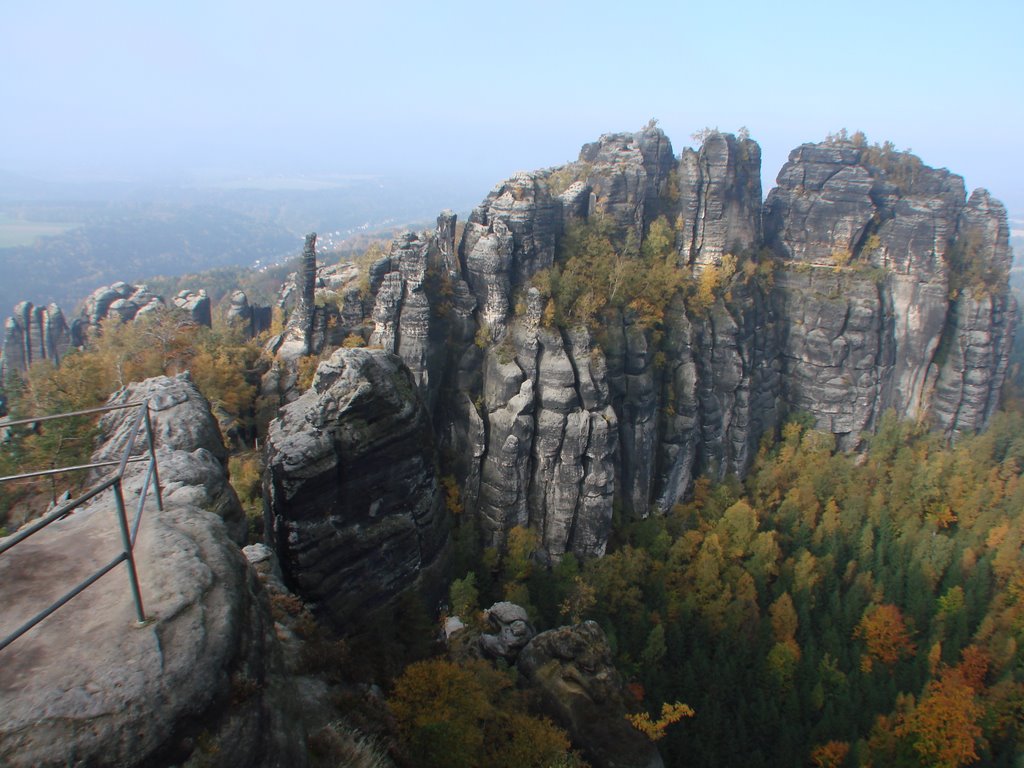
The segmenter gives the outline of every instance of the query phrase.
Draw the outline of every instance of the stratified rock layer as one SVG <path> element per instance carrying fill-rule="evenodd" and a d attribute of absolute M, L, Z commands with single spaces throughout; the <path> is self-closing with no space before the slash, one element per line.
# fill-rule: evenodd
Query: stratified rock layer
<path fill-rule="evenodd" d="M 436 475 L 433 442 L 429 419 L 410 372 L 397 356 L 378 349 L 340 349 L 319 366 L 311 389 L 283 409 L 270 427 L 267 444 L 267 486 L 269 497 L 269 536 L 275 545 L 286 580 L 304 598 L 317 604 L 321 613 L 342 630 L 358 619 L 362 611 L 379 607 L 414 583 L 423 570 L 436 561 L 446 539 L 445 517 Z"/>
<path fill-rule="evenodd" d="M 913 420 L 928 418 L 950 436 L 983 427 L 993 412 L 1004 376 L 1016 313 L 1006 282 L 1010 260 L 1005 210 L 983 190 L 976 190 L 967 201 L 962 179 L 946 170 L 929 168 L 911 155 L 845 141 L 802 146 L 792 153 L 765 205 L 765 239 L 785 259 L 772 296 L 782 323 L 783 396 L 791 408 L 814 414 L 818 427 L 838 434 L 842 447 L 854 447 L 888 408 Z"/>

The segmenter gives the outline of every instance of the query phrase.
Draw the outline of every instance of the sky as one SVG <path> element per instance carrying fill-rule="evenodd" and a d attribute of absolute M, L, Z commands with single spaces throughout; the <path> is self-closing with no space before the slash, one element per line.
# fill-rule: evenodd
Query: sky
<path fill-rule="evenodd" d="M 357 174 L 424 175 L 480 186 L 480 195 L 515 171 L 555 165 L 576 158 L 580 145 L 606 132 L 640 129 L 653 116 L 671 138 L 677 155 L 704 126 L 734 131 L 745 125 L 762 147 L 766 193 L 791 149 L 845 127 L 914 151 L 928 164 L 963 174 L 969 189 L 983 185 L 1024 216 L 1024 162 L 1015 140 L 1024 122 L 1024 4 L 1020 0 L 807 2 L 783 0 L 580 2 L 569 0 L 503 2 L 289 2 L 5 0 L 0 7 L 0 169 L 41 178 L 139 180 L 238 174 Z"/>

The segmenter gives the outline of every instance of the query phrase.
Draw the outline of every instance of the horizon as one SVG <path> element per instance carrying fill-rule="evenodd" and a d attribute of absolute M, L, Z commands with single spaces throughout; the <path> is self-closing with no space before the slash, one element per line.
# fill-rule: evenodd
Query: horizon
<path fill-rule="evenodd" d="M 32 178 L 159 183 L 184 177 L 403 175 L 486 191 L 516 171 L 559 165 L 575 159 L 580 146 L 604 133 L 639 130 L 653 116 L 672 141 L 677 155 L 704 126 L 734 132 L 744 125 L 762 148 L 763 194 L 767 194 L 791 149 L 845 128 L 914 152 L 926 163 L 964 176 L 968 190 L 985 186 L 1012 211 L 1024 211 L 1020 160 L 1005 148 L 1007 131 L 1024 117 L 1017 35 L 1024 24 L 1024 8 L 1007 0 L 993 0 L 969 16 L 953 6 L 867 2 L 856 15 L 801 0 L 769 9 L 747 1 L 731 5 L 727 18 L 707 7 L 650 2 L 626 15 L 614 4 L 569 2 L 552 8 L 532 0 L 485 17 L 475 5 L 459 1 L 442 13 L 431 7 L 312 3 L 284 14 L 268 6 L 228 2 L 151 8 L 117 0 L 86 6 L 57 0 L 7 9 L 0 37 L 0 65 L 11 74 L 0 86 L 9 119 L 0 126 L 0 169 Z"/>

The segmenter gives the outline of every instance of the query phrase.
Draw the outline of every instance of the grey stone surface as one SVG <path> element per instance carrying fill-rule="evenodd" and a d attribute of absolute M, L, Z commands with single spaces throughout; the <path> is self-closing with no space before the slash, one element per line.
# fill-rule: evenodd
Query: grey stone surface
<path fill-rule="evenodd" d="M 281 335 L 270 342 L 268 346 L 279 359 L 292 363 L 302 356 L 311 354 L 313 350 L 312 342 L 315 314 L 315 297 L 317 262 L 316 257 L 316 233 L 311 233 L 306 236 L 302 260 L 296 283 L 296 299 L 285 328 Z"/>
<path fill-rule="evenodd" d="M 435 470 L 434 442 L 429 419 L 409 370 L 398 357 L 381 349 L 340 349 L 319 366 L 311 389 L 282 409 L 270 427 L 267 442 L 267 471 L 265 486 L 269 501 L 268 537 L 277 552 L 286 581 L 301 597 L 317 604 L 319 612 L 341 631 L 359 613 L 382 605 L 415 583 L 421 572 L 437 560 L 447 539 L 446 520 Z"/>
<path fill-rule="evenodd" d="M 0 350 L 0 380 L 10 372 L 23 372 L 34 362 L 46 360 L 58 365 L 71 346 L 71 330 L 61 309 L 55 303 L 44 307 L 33 306 L 30 302 L 20 302 L 14 309 L 14 314 L 5 321 L 2 346 Z"/>
<path fill-rule="evenodd" d="M 211 302 L 205 290 L 201 289 L 197 291 L 187 290 L 180 291 L 172 300 L 174 306 L 187 313 L 196 324 L 212 328 Z"/>
<path fill-rule="evenodd" d="M 761 159 L 759 146 L 752 140 L 714 131 L 707 137 L 698 150 L 684 148 L 678 167 L 680 234 L 680 264 L 694 265 L 697 270 L 709 264 L 719 264 L 723 256 L 729 253 L 735 256 L 757 250 L 761 241 Z"/>
<path fill-rule="evenodd" d="M 491 632 L 481 633 L 479 642 L 484 653 L 491 658 L 514 662 L 519 653 L 536 634 L 524 608 L 511 602 L 497 602 L 484 612 Z"/>
<path fill-rule="evenodd" d="M 980 429 L 992 413 L 1004 376 L 1016 311 L 1006 283 L 1010 256 L 1005 209 L 984 190 L 976 190 L 967 201 L 962 179 L 944 169 L 931 169 L 911 155 L 841 142 L 802 146 L 792 153 L 765 205 L 765 241 L 786 259 L 787 271 L 777 277 L 774 300 L 784 323 L 782 348 L 784 396 L 791 407 L 814 414 L 819 427 L 839 434 L 841 447 L 855 447 L 861 431 L 872 429 L 881 413 L 890 407 L 907 419 L 933 419 L 949 436 Z M 984 297 L 958 286 L 962 279 L 957 261 L 967 254 L 988 278 Z"/>
<path fill-rule="evenodd" d="M 284 672 L 266 597 L 219 516 L 207 510 L 207 490 L 190 484 L 198 478 L 208 487 L 215 471 L 224 482 L 223 470 L 204 444 L 206 432 L 177 421 L 191 422 L 193 400 L 179 401 L 187 382 L 163 378 L 146 381 L 148 392 L 164 404 L 156 446 L 165 490 L 162 512 L 150 496 L 134 552 L 148 624 L 137 626 L 125 570 L 121 565 L 4 651 L 0 672 L 0 762 L 11 767 L 85 765 L 149 766 L 186 763 L 228 767 L 306 765 L 305 735 L 294 710 L 294 694 Z M 8 631 L 119 552 L 119 536 L 111 493 L 105 493 L 80 510 L 9 551 L 0 562 L 0 587 L 4 603 L 0 633 Z M 124 495 L 135 499 L 142 485 L 141 465 L 130 465 Z M 123 439 L 123 429 L 108 423 L 104 436 L 115 443 Z M 103 443 L 93 460 L 105 459 L 114 446 Z"/>

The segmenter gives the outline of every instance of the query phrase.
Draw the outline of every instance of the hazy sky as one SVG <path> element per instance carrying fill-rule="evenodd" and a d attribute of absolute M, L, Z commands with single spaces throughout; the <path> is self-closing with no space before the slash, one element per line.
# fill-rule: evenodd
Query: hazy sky
<path fill-rule="evenodd" d="M 542 167 L 574 159 L 581 144 L 604 132 L 637 129 L 656 116 L 679 151 L 705 125 L 733 131 L 745 125 L 763 147 L 765 178 L 772 181 L 791 148 L 843 127 L 914 149 L 929 165 L 945 166 L 965 176 L 969 188 L 985 185 L 1020 213 L 1024 210 L 1019 134 L 1024 123 L 1024 3 L 1019 0 L 928 0 L 657 2 L 533 2 L 255 2 L 6 0 L 0 8 L 0 169 L 46 176 L 145 177 L 195 171 L 302 173 L 427 173 L 480 183 L 480 195 L 514 170 Z"/>

